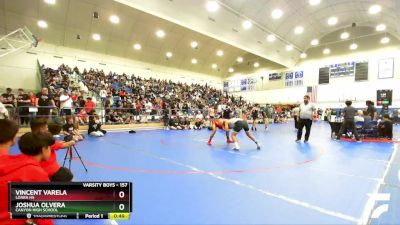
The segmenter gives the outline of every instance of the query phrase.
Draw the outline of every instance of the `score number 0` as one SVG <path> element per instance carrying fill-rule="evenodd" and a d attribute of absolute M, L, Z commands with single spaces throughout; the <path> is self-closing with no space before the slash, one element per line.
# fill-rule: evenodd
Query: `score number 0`
<path fill-rule="evenodd" d="M 118 196 L 121 200 L 122 199 L 125 197 L 125 192 L 123 191 L 119 191 Z M 123 204 L 119 204 L 119 210 L 123 211 L 125 209 L 125 205 Z M 120 187 L 127 187 L 128 185 L 128 183 L 120 183 Z"/>

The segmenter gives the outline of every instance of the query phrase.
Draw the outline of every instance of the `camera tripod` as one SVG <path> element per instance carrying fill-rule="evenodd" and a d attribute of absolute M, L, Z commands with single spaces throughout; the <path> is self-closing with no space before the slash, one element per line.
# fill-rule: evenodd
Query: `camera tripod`
<path fill-rule="evenodd" d="M 76 149 L 75 145 L 71 145 L 73 146 L 68 147 L 64 158 L 63 166 L 63 168 L 67 159 L 69 161 L 69 165 L 68 169 L 72 170 L 71 169 L 71 162 L 73 158 L 73 152 L 74 150 L 84 168 L 86 172 L 88 171 L 79 153 L 78 152 L 77 147 Z"/>

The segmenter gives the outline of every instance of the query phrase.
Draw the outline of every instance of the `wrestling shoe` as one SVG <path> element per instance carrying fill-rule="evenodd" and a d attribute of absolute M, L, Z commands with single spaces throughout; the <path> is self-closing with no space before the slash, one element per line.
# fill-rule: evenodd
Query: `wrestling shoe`
<path fill-rule="evenodd" d="M 235 142 L 229 139 L 225 142 L 229 143 L 233 143 Z"/>
<path fill-rule="evenodd" d="M 212 142 L 210 141 L 207 142 L 208 145 L 212 145 Z"/>

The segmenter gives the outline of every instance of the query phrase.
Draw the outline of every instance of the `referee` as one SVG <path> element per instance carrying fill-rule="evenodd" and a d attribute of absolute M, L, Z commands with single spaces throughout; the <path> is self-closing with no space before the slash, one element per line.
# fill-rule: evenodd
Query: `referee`
<path fill-rule="evenodd" d="M 296 142 L 300 142 L 302 135 L 303 128 L 306 127 L 306 131 L 305 136 L 304 143 L 308 143 L 309 138 L 310 134 L 313 116 L 313 112 L 315 111 L 315 106 L 311 103 L 310 102 L 310 96 L 306 95 L 304 97 L 304 103 L 302 103 L 299 107 L 299 114 L 298 129 Z"/>

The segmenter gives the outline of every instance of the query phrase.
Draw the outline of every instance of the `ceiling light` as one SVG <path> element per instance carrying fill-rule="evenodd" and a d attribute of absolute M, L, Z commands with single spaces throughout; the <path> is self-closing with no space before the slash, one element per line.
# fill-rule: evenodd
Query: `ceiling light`
<path fill-rule="evenodd" d="M 198 60 L 197 62 L 197 59 L 194 58 L 191 60 L 192 64 L 197 64 Z"/>
<path fill-rule="evenodd" d="M 217 64 L 212 64 L 212 66 L 211 66 L 213 69 L 217 69 Z"/>
<path fill-rule="evenodd" d="M 328 25 L 332 26 L 337 24 L 338 20 L 338 18 L 336 17 L 330 17 L 327 21 Z"/>
<path fill-rule="evenodd" d="M 233 74 L 234 70 L 233 68 L 229 68 L 228 70 L 231 74 L 232 72 Z"/>
<path fill-rule="evenodd" d="M 300 54 L 300 58 L 304 59 L 305 58 L 307 57 L 307 54 L 303 52 L 303 53 Z"/>
<path fill-rule="evenodd" d="M 56 0 L 44 0 L 45 3 L 54 5 L 56 2 Z"/>
<path fill-rule="evenodd" d="M 349 47 L 350 50 L 354 50 L 358 48 L 358 45 L 356 43 L 352 43 Z"/>
<path fill-rule="evenodd" d="M 319 40 L 318 39 L 314 39 L 311 41 L 311 45 L 314 46 L 315 46 L 319 44 Z"/>
<path fill-rule="evenodd" d="M 252 65 L 256 68 L 257 68 L 261 65 L 257 62 L 256 62 Z"/>
<path fill-rule="evenodd" d="M 320 4 L 320 1 L 322 0 L 309 0 L 309 4 L 314 6 Z"/>
<path fill-rule="evenodd" d="M 380 5 L 372 5 L 369 9 L 369 11 L 368 9 L 369 14 L 377 14 L 377 13 L 381 12 L 382 8 Z"/>
<path fill-rule="evenodd" d="M 133 44 L 135 45 L 133 46 L 135 50 L 140 50 L 141 49 L 141 45 L 139 43 L 135 43 L 137 44 Z"/>
<path fill-rule="evenodd" d="M 248 20 L 246 20 L 242 22 L 242 27 L 247 30 L 248 28 L 249 30 L 252 26 L 252 22 Z"/>
<path fill-rule="evenodd" d="M 296 34 L 299 34 L 303 33 L 304 29 L 305 28 L 301 26 L 297 26 L 294 30 L 295 35 Z"/>
<path fill-rule="evenodd" d="M 330 54 L 331 50 L 329 48 L 325 48 L 323 51 L 323 54 L 327 55 Z"/>
<path fill-rule="evenodd" d="M 192 41 L 191 44 L 190 44 L 193 49 L 196 49 L 198 47 L 198 43 L 196 41 Z"/>
<path fill-rule="evenodd" d="M 342 34 L 341 32 L 340 38 L 344 40 L 344 39 L 348 39 L 349 37 L 349 33 L 347 32 L 343 32 Z"/>
<path fill-rule="evenodd" d="M 282 17 L 283 13 L 283 11 L 279 9 L 274 9 L 271 14 L 271 17 L 274 19 L 278 19 Z"/>
<path fill-rule="evenodd" d="M 224 55 L 224 52 L 222 50 L 218 50 L 216 54 L 218 55 L 216 56 L 220 56 L 220 57 Z"/>
<path fill-rule="evenodd" d="M 241 57 L 239 57 L 235 60 L 239 63 L 242 63 L 243 62 L 243 58 Z"/>
<path fill-rule="evenodd" d="M 220 6 L 217 1 L 207 1 L 206 6 L 207 10 L 210 12 L 216 12 L 220 7 Z"/>
<path fill-rule="evenodd" d="M 92 38 L 97 41 L 101 40 L 101 36 L 98 34 L 96 33 L 92 35 Z"/>
<path fill-rule="evenodd" d="M 390 42 L 390 38 L 388 37 L 383 37 L 380 41 L 381 44 L 386 44 Z"/>
<path fill-rule="evenodd" d="M 166 52 L 166 57 L 168 58 L 170 58 L 174 55 L 170 52 Z"/>
<path fill-rule="evenodd" d="M 119 17 L 115 15 L 111 15 L 109 18 L 110 22 L 114 24 L 118 24 L 120 21 Z"/>
<path fill-rule="evenodd" d="M 42 28 L 47 28 L 48 26 L 47 22 L 43 21 L 44 20 L 39 20 L 37 23 L 38 26 Z"/>
<path fill-rule="evenodd" d="M 291 45 L 287 45 L 286 48 L 287 51 L 292 51 L 293 50 L 293 46 Z"/>
<path fill-rule="evenodd" d="M 275 35 L 271 34 L 267 36 L 267 40 L 270 42 L 274 42 L 276 39 Z"/>
<path fill-rule="evenodd" d="M 163 30 L 159 30 L 156 32 L 156 36 L 160 38 L 166 37 L 164 36 L 166 35 L 165 32 Z"/>
<path fill-rule="evenodd" d="M 382 31 L 386 30 L 386 25 L 384 24 L 380 24 L 376 26 L 376 31 Z"/>

